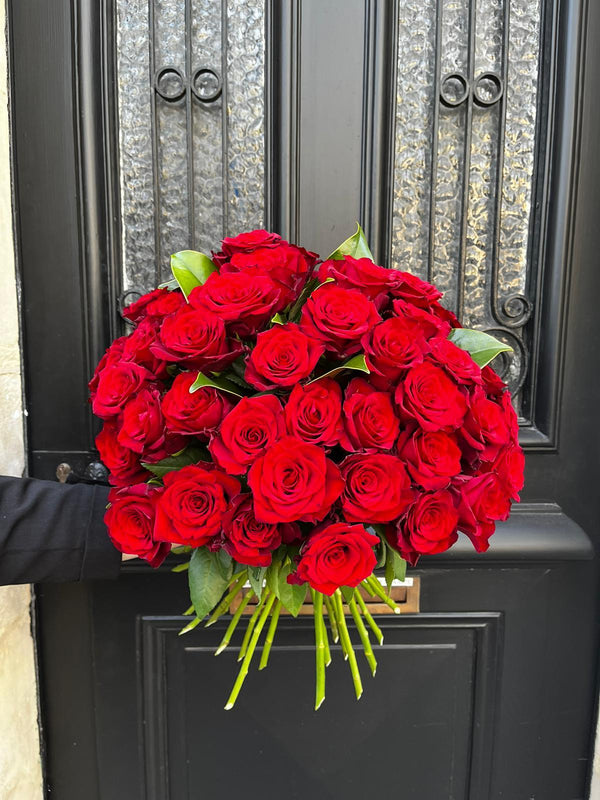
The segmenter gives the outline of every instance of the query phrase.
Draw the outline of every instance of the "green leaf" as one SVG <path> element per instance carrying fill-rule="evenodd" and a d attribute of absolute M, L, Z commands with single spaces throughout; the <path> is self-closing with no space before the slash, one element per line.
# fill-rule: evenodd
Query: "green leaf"
<path fill-rule="evenodd" d="M 193 552 L 188 572 L 190 595 L 197 618 L 203 619 L 218 603 L 227 588 L 229 580 L 223 577 L 220 565 L 220 559 L 218 554 L 210 551 L 205 547 L 200 547 Z"/>
<path fill-rule="evenodd" d="M 367 258 L 373 261 L 373 256 L 368 245 L 364 232 L 358 222 L 356 233 L 347 239 L 329 256 L 327 260 L 341 260 L 345 256 L 349 255 L 357 259 L 363 258 Z"/>
<path fill-rule="evenodd" d="M 513 350 L 510 346 L 481 331 L 461 328 L 456 328 L 451 330 L 448 339 L 454 343 L 455 345 L 468 352 L 476 363 L 483 368 L 499 354 L 503 352 L 512 352 Z"/>
<path fill-rule="evenodd" d="M 171 572 L 178 573 L 183 572 L 188 570 L 190 562 L 185 562 L 178 564 L 172 568 Z"/>
<path fill-rule="evenodd" d="M 404 581 L 406 577 L 407 562 L 395 550 L 389 546 L 387 546 L 387 552 L 385 568 L 385 576 L 388 593 L 389 595 L 393 580 L 396 579 L 400 581 Z"/>
<path fill-rule="evenodd" d="M 267 585 L 282 603 L 285 608 L 295 617 L 297 616 L 299 611 L 305 600 L 307 589 L 306 584 L 300 585 L 287 584 L 287 577 L 292 570 L 293 566 L 291 562 L 286 559 L 283 564 L 275 561 L 272 564 L 267 570 Z"/>
<path fill-rule="evenodd" d="M 340 589 L 342 595 L 347 604 L 351 601 L 354 596 L 355 588 L 353 587 L 342 586 Z"/>
<path fill-rule="evenodd" d="M 216 566 L 224 580 L 228 582 L 230 581 L 233 575 L 233 560 L 226 550 L 221 549 L 215 554 L 217 555 L 216 562 Z"/>
<path fill-rule="evenodd" d="M 192 290 L 198 286 L 204 284 L 208 278 L 213 272 L 217 271 L 217 267 L 209 257 L 200 252 L 189 250 L 185 250 L 171 255 L 171 270 L 175 279 L 179 285 L 187 299 Z"/>
<path fill-rule="evenodd" d="M 169 290 L 170 291 L 177 289 L 179 285 L 177 281 L 174 278 L 167 281 L 160 284 L 159 284 L 158 288 L 160 289 L 165 288 Z"/>
<path fill-rule="evenodd" d="M 248 578 L 251 586 L 256 596 L 260 600 L 262 593 L 265 575 L 267 571 L 267 567 L 258 567 L 248 566 Z"/>
<path fill-rule="evenodd" d="M 273 325 L 278 324 L 278 325 L 282 325 L 284 324 L 284 320 L 283 319 L 279 313 L 276 313 L 271 320 L 271 324 Z"/>
<path fill-rule="evenodd" d="M 370 371 L 366 363 L 365 355 L 361 354 L 351 358 L 343 364 L 319 376 L 308 382 L 308 385 L 326 377 L 332 378 L 342 371 L 347 369 L 364 372 L 368 374 Z"/>
<path fill-rule="evenodd" d="M 189 447 L 184 450 L 179 452 L 156 463 L 142 462 L 142 466 L 159 478 L 163 478 L 166 473 L 180 469 L 185 466 L 191 465 L 207 459 L 205 451 L 198 447 Z"/>
<path fill-rule="evenodd" d="M 311 294 L 318 288 L 334 281 L 332 277 L 326 278 L 322 283 L 317 276 L 307 281 L 300 295 L 288 312 L 288 319 L 293 322 L 299 319 L 302 308 Z"/>
<path fill-rule="evenodd" d="M 190 387 L 189 392 L 192 393 L 201 388 L 206 386 L 215 388 L 229 393 L 240 398 L 243 396 L 237 391 L 238 387 L 227 379 L 220 377 L 218 378 L 208 377 L 199 371 L 197 378 Z"/>

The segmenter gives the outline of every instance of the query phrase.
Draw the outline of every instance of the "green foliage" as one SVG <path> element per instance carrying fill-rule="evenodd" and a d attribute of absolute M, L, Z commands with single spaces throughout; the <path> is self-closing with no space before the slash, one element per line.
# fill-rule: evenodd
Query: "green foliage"
<path fill-rule="evenodd" d="M 317 276 L 307 281 L 301 293 L 295 303 L 291 307 L 288 312 L 288 319 L 292 322 L 297 321 L 300 317 L 302 308 L 311 294 L 317 289 L 329 283 L 333 282 L 333 278 L 328 278 L 321 282 Z"/>
<path fill-rule="evenodd" d="M 143 467 L 151 472 L 158 478 L 163 478 L 166 473 L 200 462 L 208 460 L 207 452 L 203 448 L 191 446 L 173 455 L 155 463 L 142 462 Z"/>
<path fill-rule="evenodd" d="M 309 384 L 317 381 L 323 378 L 333 378 L 342 371 L 348 369 L 363 372 L 368 374 L 370 371 L 366 363 L 365 357 L 362 353 L 351 358 L 344 363 L 308 382 Z"/>
<path fill-rule="evenodd" d="M 358 222 L 356 233 L 347 239 L 329 256 L 328 260 L 341 260 L 345 256 L 350 256 L 357 259 L 363 258 L 367 258 L 372 261 L 374 260 L 366 239 L 364 232 Z"/>
<path fill-rule="evenodd" d="M 240 398 L 244 395 L 240 394 L 236 385 L 227 379 L 222 377 L 208 377 L 199 371 L 197 378 L 190 387 L 189 392 L 192 393 L 205 386 L 212 387 L 228 393 Z"/>
<path fill-rule="evenodd" d="M 267 585 L 282 603 L 285 608 L 295 617 L 297 616 L 299 611 L 305 600 L 307 590 L 306 585 L 293 585 L 287 583 L 287 577 L 292 570 L 292 564 L 290 558 L 285 558 L 283 562 L 274 560 L 266 572 Z"/>
<path fill-rule="evenodd" d="M 455 345 L 468 352 L 476 363 L 483 368 L 499 354 L 503 352 L 512 352 L 512 348 L 508 345 L 483 332 L 469 329 L 459 328 L 454 328 L 450 333 L 448 337 Z"/>
<path fill-rule="evenodd" d="M 260 600 L 262 593 L 265 576 L 267 571 L 267 567 L 258 567 L 248 566 L 248 578 L 251 586 L 259 601 Z"/>
<path fill-rule="evenodd" d="M 342 586 L 340 589 L 342 595 L 347 604 L 353 599 L 355 592 L 355 588 L 353 587 Z"/>
<path fill-rule="evenodd" d="M 188 572 L 189 580 L 190 597 L 197 617 L 202 620 L 218 603 L 227 588 L 230 579 L 225 577 L 223 573 L 223 565 L 219 553 L 211 552 L 205 547 L 200 547 L 193 552 Z"/>
<path fill-rule="evenodd" d="M 387 552 L 385 566 L 385 576 L 388 594 L 389 594 L 393 580 L 396 579 L 400 581 L 404 581 L 406 577 L 407 562 L 392 548 L 388 544 L 386 547 Z"/>
<path fill-rule="evenodd" d="M 217 267 L 209 257 L 200 252 L 189 250 L 185 250 L 171 255 L 171 270 L 176 281 L 187 299 L 193 289 L 205 283 L 208 278 L 213 272 L 217 271 Z"/>

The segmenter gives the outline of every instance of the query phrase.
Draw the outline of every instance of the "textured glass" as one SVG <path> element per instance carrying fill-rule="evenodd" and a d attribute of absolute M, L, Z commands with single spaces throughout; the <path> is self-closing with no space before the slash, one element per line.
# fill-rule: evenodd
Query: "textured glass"
<path fill-rule="evenodd" d="M 221 236 L 264 225 L 264 138 L 265 0 L 117 0 L 116 9 L 118 98 L 124 289 L 147 290 L 169 274 L 169 254 L 191 247 L 208 252 L 217 247 Z M 199 81 L 194 85 L 199 98 L 192 92 L 194 76 L 199 69 L 209 69 L 208 86 L 213 90 L 221 80 L 222 96 L 205 103 Z"/>

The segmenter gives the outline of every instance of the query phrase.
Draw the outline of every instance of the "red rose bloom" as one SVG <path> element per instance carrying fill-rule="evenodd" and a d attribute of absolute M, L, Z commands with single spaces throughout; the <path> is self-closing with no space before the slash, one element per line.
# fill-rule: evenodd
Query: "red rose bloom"
<path fill-rule="evenodd" d="M 447 489 L 430 493 L 421 494 L 410 507 L 394 528 L 389 527 L 386 533 L 389 541 L 412 566 L 416 565 L 420 555 L 444 552 L 455 543 L 458 537 L 457 530 L 459 516 L 455 506 L 452 494 Z"/>
<path fill-rule="evenodd" d="M 217 255 L 229 257 L 236 253 L 248 253 L 260 248 L 268 248 L 277 247 L 282 240 L 278 234 L 269 232 L 263 229 L 258 229 L 253 231 L 240 234 L 235 237 L 227 237 L 222 240 L 222 253 Z M 222 263 L 222 259 L 215 258 L 216 263 Z"/>
<path fill-rule="evenodd" d="M 347 357 L 361 350 L 361 338 L 373 328 L 381 319 L 373 302 L 357 290 L 340 288 L 334 284 L 326 284 L 313 291 L 303 307 L 300 326 L 307 334 L 324 343 L 326 349 L 340 357 Z"/>
<path fill-rule="evenodd" d="M 425 431 L 420 428 L 414 428 L 403 433 L 399 438 L 397 447 L 399 456 L 405 463 L 414 483 L 418 484 L 426 490 L 432 490 L 446 488 L 450 483 L 450 479 L 461 473 L 461 461 L 462 453 L 455 436 L 441 431 Z"/>
<path fill-rule="evenodd" d="M 449 322 L 439 316 L 433 314 L 423 308 L 401 299 L 393 300 L 393 309 L 396 316 L 406 321 L 418 325 L 422 334 L 428 341 L 432 339 L 446 339 L 451 329 Z"/>
<path fill-rule="evenodd" d="M 173 291 L 167 291 L 167 293 L 160 296 L 148 303 L 146 307 L 146 315 L 151 318 L 158 319 L 165 317 L 173 313 L 180 308 L 186 305 L 186 301 L 182 292 L 178 289 Z"/>
<path fill-rule="evenodd" d="M 345 434 L 341 441 L 341 445 L 345 450 L 372 452 L 379 450 L 392 450 L 399 433 L 399 421 L 395 413 L 390 393 L 374 391 L 373 387 L 365 380 L 358 378 L 352 380 L 346 389 L 343 410 Z"/>
<path fill-rule="evenodd" d="M 159 358 L 173 362 L 181 362 L 186 365 L 200 370 L 219 371 L 229 365 L 241 352 L 241 344 L 235 340 L 227 340 L 224 321 L 219 317 L 204 310 L 197 309 L 187 305 L 165 319 L 160 329 L 159 340 L 151 346 L 152 352 Z"/>
<path fill-rule="evenodd" d="M 148 304 L 159 298 L 165 297 L 170 292 L 165 288 L 159 288 L 143 295 L 137 300 L 125 307 L 122 312 L 122 316 L 134 323 L 137 323 L 146 316 L 146 309 Z"/>
<path fill-rule="evenodd" d="M 139 454 L 162 450 L 165 442 L 165 428 L 161 408 L 160 392 L 156 387 L 152 386 L 143 389 L 125 404 L 119 432 L 117 437 L 120 444 Z M 171 452 L 176 452 L 180 447 Z M 158 460 L 164 456 L 159 456 Z"/>
<path fill-rule="evenodd" d="M 258 335 L 256 347 L 252 351 L 248 360 L 245 372 L 246 381 L 261 391 L 275 388 L 279 386 L 288 387 L 309 376 L 323 352 L 323 345 L 307 335 L 295 324 L 289 323 L 283 325 L 276 325 L 271 329 Z"/>
<path fill-rule="evenodd" d="M 492 368 L 488 365 L 487 365 L 481 369 L 481 374 L 485 391 L 488 396 L 496 399 L 501 397 L 504 394 L 507 387 L 506 384 Z"/>
<path fill-rule="evenodd" d="M 255 276 L 242 273 L 236 274 L 221 274 L 214 272 L 204 284 L 193 289 L 189 297 L 190 305 L 200 310 L 205 309 L 215 314 L 225 321 L 228 331 L 243 337 L 252 335 L 272 318 L 279 301 L 281 293 L 271 279 L 265 276 Z"/>
<path fill-rule="evenodd" d="M 431 359 L 440 366 L 442 366 L 451 377 L 458 383 L 470 385 L 482 383 L 481 369 L 468 352 L 458 347 L 452 342 L 447 339 L 439 339 L 433 343 L 431 350 Z"/>
<path fill-rule="evenodd" d="M 455 483 L 458 499 L 459 521 L 459 528 L 469 536 L 477 552 L 482 552 L 488 549 L 489 545 L 488 539 L 494 533 L 496 520 L 504 520 L 508 518 L 510 510 L 510 499 L 508 491 L 495 473 L 491 472 L 477 477 L 456 479 Z"/>
<path fill-rule="evenodd" d="M 124 553 L 139 556 L 155 568 L 159 566 L 170 552 L 170 544 L 157 542 L 153 538 L 156 501 L 163 489 L 142 483 L 111 491 L 109 497 L 110 504 L 105 514 L 104 519 L 111 540 L 117 549 Z"/>
<path fill-rule="evenodd" d="M 185 435 L 195 435 L 203 439 L 208 439 L 221 422 L 225 415 L 233 408 L 233 404 L 226 393 L 219 391 L 212 387 L 203 387 L 191 393 L 190 389 L 197 377 L 197 372 L 184 372 L 176 376 L 170 389 L 166 393 L 162 400 L 162 410 L 168 430 L 174 433 Z"/>
<path fill-rule="evenodd" d="M 215 461 L 230 474 L 245 474 L 250 465 L 272 445 L 286 433 L 283 411 L 280 401 L 274 395 L 265 395 L 257 397 L 244 398 L 225 416 L 218 432 L 212 439 L 209 445 L 209 449 Z"/>
<path fill-rule="evenodd" d="M 123 360 L 122 355 L 125 344 L 129 337 L 123 336 L 118 338 L 109 346 L 100 360 L 88 385 L 90 396 L 90 403 L 94 400 L 100 376 L 107 367 L 115 364 Z"/>
<path fill-rule="evenodd" d="M 285 541 L 292 541 L 300 535 L 299 529 L 294 524 L 280 525 L 272 523 L 259 522 L 255 518 L 251 494 L 242 494 L 233 500 L 223 519 L 223 530 L 222 545 L 226 552 L 239 563 L 251 566 L 263 567 L 270 566 L 272 559 L 272 552 L 278 548 Z M 282 534 L 282 529 L 286 529 L 287 537 Z"/>
<path fill-rule="evenodd" d="M 403 318 L 394 317 L 388 319 L 374 327 L 371 332 L 365 335 L 362 340 L 362 346 L 365 352 L 366 363 L 372 373 L 371 380 L 377 388 L 390 388 L 408 368 L 422 362 L 425 354 L 429 349 L 424 333 L 419 325 Z"/>
<path fill-rule="evenodd" d="M 411 273 L 397 270 L 394 275 L 396 279 L 391 291 L 392 295 L 420 307 L 427 308 L 433 303 L 442 297 L 442 293 L 434 286 L 424 281 Z"/>
<path fill-rule="evenodd" d="M 155 319 L 147 317 L 140 322 L 135 329 L 126 339 L 123 348 L 123 361 L 133 361 L 148 369 L 156 379 L 163 379 L 167 377 L 167 362 L 156 357 L 151 350 L 151 345 L 157 341 L 158 337 L 159 324 Z"/>
<path fill-rule="evenodd" d="M 249 472 L 248 483 L 253 494 L 256 519 L 266 522 L 320 521 L 329 513 L 331 506 L 340 495 L 344 486 L 338 467 L 325 456 L 325 452 L 319 447 L 302 442 L 291 436 L 286 436 L 273 445 L 265 454 L 254 463 Z"/>
<path fill-rule="evenodd" d="M 118 429 L 116 423 L 105 423 L 102 430 L 97 436 L 95 442 L 100 455 L 100 459 L 109 471 L 109 482 L 115 486 L 124 487 L 148 479 L 149 473 L 142 467 L 138 455 L 118 442 Z"/>
<path fill-rule="evenodd" d="M 494 459 L 502 448 L 510 442 L 510 431 L 507 423 L 504 409 L 497 403 L 488 399 L 482 389 L 478 388 L 471 394 L 469 410 L 465 418 L 461 433 L 467 445 L 474 449 L 484 461 L 490 461 Z"/>
<path fill-rule="evenodd" d="M 519 493 L 523 487 L 524 481 L 524 473 L 525 461 L 524 454 L 520 446 L 515 442 L 510 442 L 498 455 L 494 462 L 484 462 L 481 466 L 481 472 L 494 472 L 498 477 L 505 488 L 510 498 L 516 501 L 519 501 Z"/>
<path fill-rule="evenodd" d="M 362 525 L 352 525 L 342 522 L 318 526 L 302 547 L 296 572 L 288 576 L 288 583 L 300 584 L 307 582 L 314 589 L 330 596 L 341 586 L 355 587 L 372 573 L 377 561 L 373 548 L 379 544 L 379 538 L 367 532 Z"/>
<path fill-rule="evenodd" d="M 99 376 L 92 405 L 93 413 L 105 420 L 120 414 L 127 400 L 143 388 L 147 386 L 154 380 L 154 376 L 145 368 L 133 362 L 119 361 L 119 362 L 106 367 Z"/>
<path fill-rule="evenodd" d="M 320 282 L 324 282 L 328 278 L 333 278 L 338 287 L 348 289 L 356 289 L 372 300 L 376 300 L 382 293 L 387 291 L 394 283 L 397 272 L 377 265 L 368 258 L 356 259 L 350 256 L 345 256 L 341 260 L 327 260 L 320 266 L 318 274 Z"/>
<path fill-rule="evenodd" d="M 344 517 L 350 522 L 359 522 L 372 523 L 389 522 L 399 517 L 413 500 L 414 496 L 406 469 L 402 461 L 394 455 L 382 454 L 361 454 L 346 457 L 341 465 L 341 473 L 346 485 L 341 500 Z"/>
<path fill-rule="evenodd" d="M 305 442 L 330 447 L 338 443 L 343 432 L 343 426 L 341 417 L 342 407 L 342 395 L 340 387 L 333 379 L 323 378 L 308 385 L 296 385 L 290 395 L 285 407 L 285 416 L 288 432 Z"/>
<path fill-rule="evenodd" d="M 228 508 L 232 499 L 240 493 L 240 483 L 208 462 L 185 467 L 179 470 L 167 473 L 163 480 L 165 488 L 157 504 L 155 531 L 154 535 L 157 540 L 195 547 L 199 547 L 206 544 L 220 532 L 224 515 Z"/>
<path fill-rule="evenodd" d="M 405 378 L 398 384 L 395 394 L 395 400 L 400 412 L 401 419 L 405 421 L 416 420 L 424 430 L 433 431 L 439 430 L 452 431 L 462 424 L 467 408 L 467 404 L 464 394 L 442 369 L 429 362 L 429 360 L 409 370 Z"/>

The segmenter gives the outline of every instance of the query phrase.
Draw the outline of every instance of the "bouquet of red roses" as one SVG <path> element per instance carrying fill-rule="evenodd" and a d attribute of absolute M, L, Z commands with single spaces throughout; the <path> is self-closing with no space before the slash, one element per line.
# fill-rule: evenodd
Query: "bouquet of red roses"
<path fill-rule="evenodd" d="M 123 312 L 135 329 L 109 346 L 90 383 L 92 408 L 105 423 L 96 443 L 113 485 L 105 520 L 116 547 L 158 566 L 174 546 L 190 558 L 175 569 L 188 571 L 191 599 L 189 631 L 206 618 L 209 626 L 237 604 L 217 653 L 229 645 L 243 612 L 253 608 L 240 648 L 241 669 L 225 708 L 232 708 L 265 628 L 260 667 L 266 666 L 282 608 L 296 616 L 310 591 L 314 610 L 316 655 L 316 709 L 325 698 L 325 668 L 331 661 L 329 639 L 339 643 L 351 670 L 357 699 L 363 691 L 350 630 L 355 630 L 372 674 L 377 665 L 370 637 L 381 644 L 383 637 L 364 600 L 365 592 L 399 611 L 388 592 L 394 579 L 404 579 L 407 562 L 415 566 L 420 555 L 444 552 L 464 531 L 478 552 L 486 549 L 497 520 L 505 520 L 522 486 L 524 459 L 517 440 L 517 421 L 506 386 L 487 363 L 508 347 L 485 333 L 463 329 L 454 315 L 440 304 L 441 292 L 408 272 L 376 266 L 360 228 L 326 260 L 261 229 L 224 240 L 213 258 L 191 250 L 172 255 L 173 280 L 137 300 Z M 376 567 L 384 569 L 385 584 L 373 575 Z"/>

